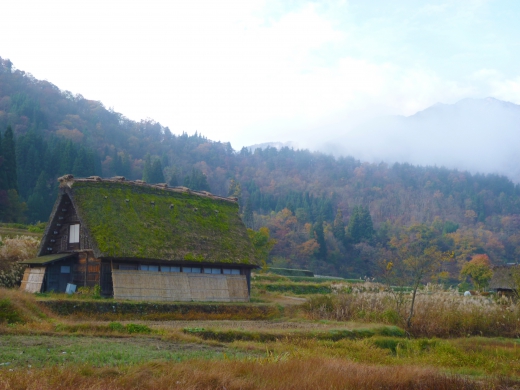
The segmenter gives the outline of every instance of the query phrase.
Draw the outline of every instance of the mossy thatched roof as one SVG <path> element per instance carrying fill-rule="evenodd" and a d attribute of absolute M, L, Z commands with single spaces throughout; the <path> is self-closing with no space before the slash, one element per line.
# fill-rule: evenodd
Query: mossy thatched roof
<path fill-rule="evenodd" d="M 183 187 L 169 188 L 165 185 L 148 185 L 142 182 L 130 182 L 120 178 L 105 180 L 95 177 L 87 179 L 75 179 L 70 175 L 60 178 L 61 196 L 69 195 L 82 225 L 88 235 L 96 257 L 105 258 L 152 259 L 178 261 L 194 261 L 212 263 L 256 264 L 253 248 L 244 225 L 239 216 L 239 208 L 235 198 L 225 198 L 212 195 L 206 192 L 195 192 Z"/>
<path fill-rule="evenodd" d="M 489 288 L 492 289 L 512 290 L 516 289 L 514 280 L 512 274 L 514 272 L 519 272 L 519 265 L 504 265 L 502 266 L 495 266 L 493 269 L 493 275 L 491 279 L 489 284 Z"/>

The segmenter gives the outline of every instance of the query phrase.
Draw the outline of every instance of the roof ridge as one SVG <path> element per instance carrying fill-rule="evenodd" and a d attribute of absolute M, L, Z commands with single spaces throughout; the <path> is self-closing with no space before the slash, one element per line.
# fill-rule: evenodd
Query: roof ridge
<path fill-rule="evenodd" d="M 75 182 L 86 182 L 93 183 L 97 182 L 110 183 L 122 183 L 137 186 L 157 189 L 177 193 L 183 193 L 192 194 L 197 196 L 226 201 L 234 203 L 238 203 L 238 198 L 234 197 L 224 197 L 213 194 L 207 191 L 195 191 L 183 186 L 169 187 L 167 183 L 150 184 L 140 180 L 128 180 L 123 176 L 115 176 L 111 178 L 102 178 L 99 176 L 91 176 L 84 178 L 76 178 L 71 174 L 67 174 L 57 179 L 60 184 L 60 188 L 69 187 L 70 189 Z"/>

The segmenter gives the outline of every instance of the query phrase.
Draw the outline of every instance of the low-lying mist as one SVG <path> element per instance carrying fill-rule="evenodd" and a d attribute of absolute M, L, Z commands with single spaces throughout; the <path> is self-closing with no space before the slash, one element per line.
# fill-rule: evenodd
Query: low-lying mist
<path fill-rule="evenodd" d="M 387 116 L 373 119 L 333 137 L 329 141 L 316 144 L 311 148 L 336 155 L 350 155 L 362 161 L 373 162 L 404 162 L 417 165 L 442 166 L 478 173 L 495 173 L 507 176 L 516 183 L 520 183 L 520 106 L 492 98 L 484 99 L 464 99 L 455 104 L 437 104 L 408 117 L 398 116 Z"/>

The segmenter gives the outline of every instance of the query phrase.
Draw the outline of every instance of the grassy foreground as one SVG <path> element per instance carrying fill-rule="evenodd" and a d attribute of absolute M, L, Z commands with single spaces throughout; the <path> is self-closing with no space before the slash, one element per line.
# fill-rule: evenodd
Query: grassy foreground
<path fill-rule="evenodd" d="M 137 315 L 133 318 L 126 311 L 118 318 L 94 318 L 72 313 L 61 315 L 49 305 L 43 305 L 32 295 L 0 288 L 0 389 L 306 389 L 520 389 L 520 344 L 516 335 L 518 311 L 512 303 L 494 303 L 477 299 L 472 303 L 459 304 L 454 295 L 442 300 L 429 300 L 429 294 L 423 294 L 418 309 L 421 317 L 416 320 L 417 334 L 410 339 L 399 323 L 398 313 L 393 312 L 389 296 L 372 285 L 358 286 L 355 292 L 351 286 L 329 286 L 342 291 L 333 295 L 301 294 L 312 281 L 294 281 L 294 295 L 265 290 L 266 278 L 260 278 L 260 287 L 254 291 L 254 299 L 266 306 L 272 305 L 280 313 L 276 317 L 252 318 L 244 311 L 237 310 L 232 318 L 206 319 L 190 316 L 182 320 L 158 317 L 149 320 Z M 459 318 L 458 323 L 472 325 L 472 335 L 442 334 L 449 328 L 436 325 L 435 316 L 445 323 L 450 317 Z M 480 333 L 490 332 L 493 327 L 498 329 L 494 335 L 507 337 L 482 337 Z M 435 323 L 424 331 L 423 316 Z M 291 280 L 284 279 L 273 282 L 291 286 Z M 485 313 L 489 314 L 490 320 L 476 320 Z M 73 299 L 69 303 L 80 304 L 81 300 Z"/>

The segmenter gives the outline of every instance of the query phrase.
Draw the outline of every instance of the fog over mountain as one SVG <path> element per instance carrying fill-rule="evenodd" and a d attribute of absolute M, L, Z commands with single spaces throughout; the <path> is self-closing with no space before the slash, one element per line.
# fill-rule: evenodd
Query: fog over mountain
<path fill-rule="evenodd" d="M 351 155 L 362 161 L 377 162 L 404 162 L 420 165 L 433 165 L 485 173 L 496 173 L 506 175 L 518 184 L 520 180 L 520 154 L 518 148 L 520 144 L 520 106 L 515 104 L 488 97 L 484 99 L 465 99 L 453 104 L 436 104 L 411 116 L 386 116 L 370 120 L 317 148 L 338 155 Z"/>

